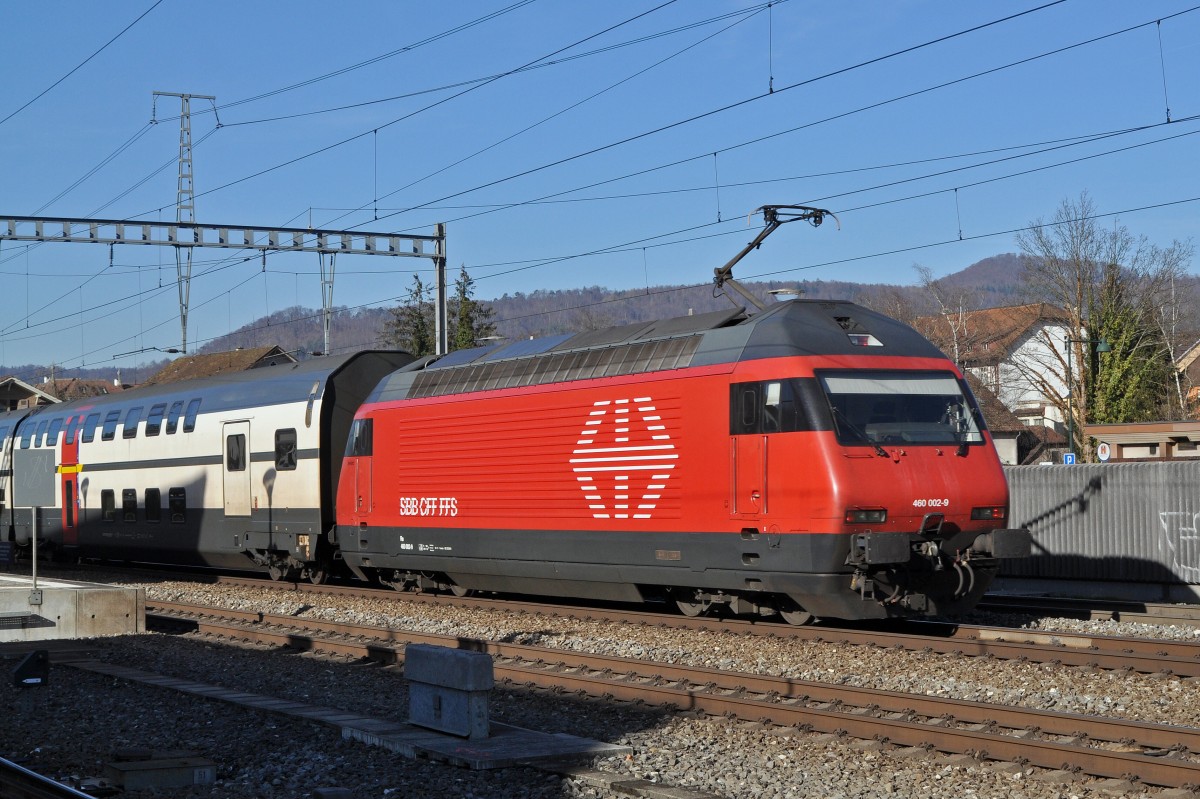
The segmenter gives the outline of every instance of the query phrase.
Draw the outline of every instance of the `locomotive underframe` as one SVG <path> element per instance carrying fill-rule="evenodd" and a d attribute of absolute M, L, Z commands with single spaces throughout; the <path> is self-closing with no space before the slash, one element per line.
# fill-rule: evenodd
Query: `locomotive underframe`
<path fill-rule="evenodd" d="M 861 619 L 957 612 L 976 603 L 995 576 L 1000 562 L 991 554 L 999 537 L 993 534 L 962 534 L 954 551 L 942 547 L 943 540 L 917 534 L 889 534 L 892 562 L 853 562 L 860 536 L 843 533 L 655 533 L 338 527 L 338 539 L 347 565 L 361 578 L 401 587 L 439 587 L 633 602 L 673 599 L 687 612 L 702 612 L 714 606 L 726 606 L 735 613 L 770 614 Z"/>

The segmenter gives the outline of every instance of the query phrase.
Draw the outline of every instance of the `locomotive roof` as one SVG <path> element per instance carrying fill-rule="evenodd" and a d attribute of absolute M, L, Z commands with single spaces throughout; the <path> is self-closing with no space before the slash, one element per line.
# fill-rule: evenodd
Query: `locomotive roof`
<path fill-rule="evenodd" d="M 640 323 L 594 331 L 560 335 L 458 351 L 437 360 L 415 363 L 383 380 L 370 399 L 380 401 L 431 396 L 769 358 L 824 355 L 945 357 L 936 347 L 909 326 L 851 302 L 796 299 L 783 302 L 753 316 L 740 309 Z"/>

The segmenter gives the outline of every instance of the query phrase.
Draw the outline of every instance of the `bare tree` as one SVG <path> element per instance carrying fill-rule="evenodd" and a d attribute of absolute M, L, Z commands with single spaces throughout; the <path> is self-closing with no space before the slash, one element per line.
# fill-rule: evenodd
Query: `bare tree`
<path fill-rule="evenodd" d="M 1181 296 L 1170 289 L 1184 273 L 1191 256 L 1191 245 L 1175 242 L 1166 250 L 1150 244 L 1145 237 L 1136 238 L 1119 222 L 1106 229 L 1097 222 L 1095 205 L 1085 191 L 1076 201 L 1063 200 L 1052 222 L 1036 221 L 1016 238 L 1022 251 L 1023 279 L 1028 293 L 1061 307 L 1066 315 L 1066 340 L 1053 343 L 1050 367 L 1058 383 L 1068 388 L 1056 404 L 1078 436 L 1091 408 L 1094 421 L 1147 421 L 1145 416 L 1165 413 L 1161 400 L 1173 366 L 1167 321 L 1177 319 Z M 1112 347 L 1101 365 L 1098 342 L 1103 340 Z M 1068 442 L 1073 451 L 1077 442 Z"/>
<path fill-rule="evenodd" d="M 970 313 L 973 309 L 972 294 L 966 290 L 952 291 L 939 279 L 934 278 L 930 269 L 924 265 L 914 264 L 913 268 L 917 273 L 921 285 L 926 294 L 937 306 L 937 313 L 945 327 L 952 350 L 951 357 L 955 363 L 961 366 L 971 354 L 970 350 L 969 325 Z"/>

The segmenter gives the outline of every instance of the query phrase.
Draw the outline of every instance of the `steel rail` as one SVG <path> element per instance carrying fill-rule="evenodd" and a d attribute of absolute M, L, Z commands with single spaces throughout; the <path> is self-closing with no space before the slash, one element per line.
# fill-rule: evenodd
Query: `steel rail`
<path fill-rule="evenodd" d="M 403 662 L 400 643 L 430 643 L 487 652 L 499 658 L 495 668 L 497 679 L 514 684 L 666 706 L 845 735 L 986 758 L 1012 760 L 1048 768 L 1070 767 L 1096 776 L 1136 778 L 1146 783 L 1177 787 L 1200 783 L 1200 763 L 1181 757 L 1187 751 L 1200 751 L 1200 729 L 1021 708 L 839 685 L 568 652 L 537 647 L 307 620 L 286 616 L 204 609 L 203 614 L 184 617 L 186 606 L 165 607 L 159 602 L 151 615 L 170 614 L 162 620 L 186 624 L 207 634 L 392 663 Z"/>
<path fill-rule="evenodd" d="M 7 799 L 86 799 L 90 795 L 58 782 L 6 759 L 0 758 L 0 797 Z"/>
<path fill-rule="evenodd" d="M 470 597 L 462 598 L 340 586 L 274 583 L 251 579 L 219 577 L 220 584 L 268 586 L 309 594 L 361 597 L 366 590 L 372 598 L 391 598 L 397 601 L 436 603 L 546 615 L 561 615 L 583 619 L 796 639 L 818 642 L 890 647 L 977 657 L 983 656 L 1113 670 L 1126 669 L 1148 674 L 1171 674 L 1183 677 L 1200 677 L 1200 642 L 1034 631 L 1012 628 L 921 621 L 890 625 L 794 627 L 784 624 L 743 619 L 695 618 L 636 610 L 567 606 L 545 603 Z"/>

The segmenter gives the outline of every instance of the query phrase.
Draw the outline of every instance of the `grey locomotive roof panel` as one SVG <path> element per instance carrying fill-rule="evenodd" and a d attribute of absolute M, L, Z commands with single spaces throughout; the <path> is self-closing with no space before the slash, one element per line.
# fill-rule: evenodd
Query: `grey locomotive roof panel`
<path fill-rule="evenodd" d="M 741 309 L 631 325 L 577 334 L 548 347 L 494 348 L 458 361 L 443 359 L 429 369 L 393 374 L 382 382 L 369 401 L 380 402 L 563 382 L 768 358 L 822 355 L 945 357 L 913 328 L 853 303 L 816 300 L 792 300 L 779 304 L 748 318 Z"/>

